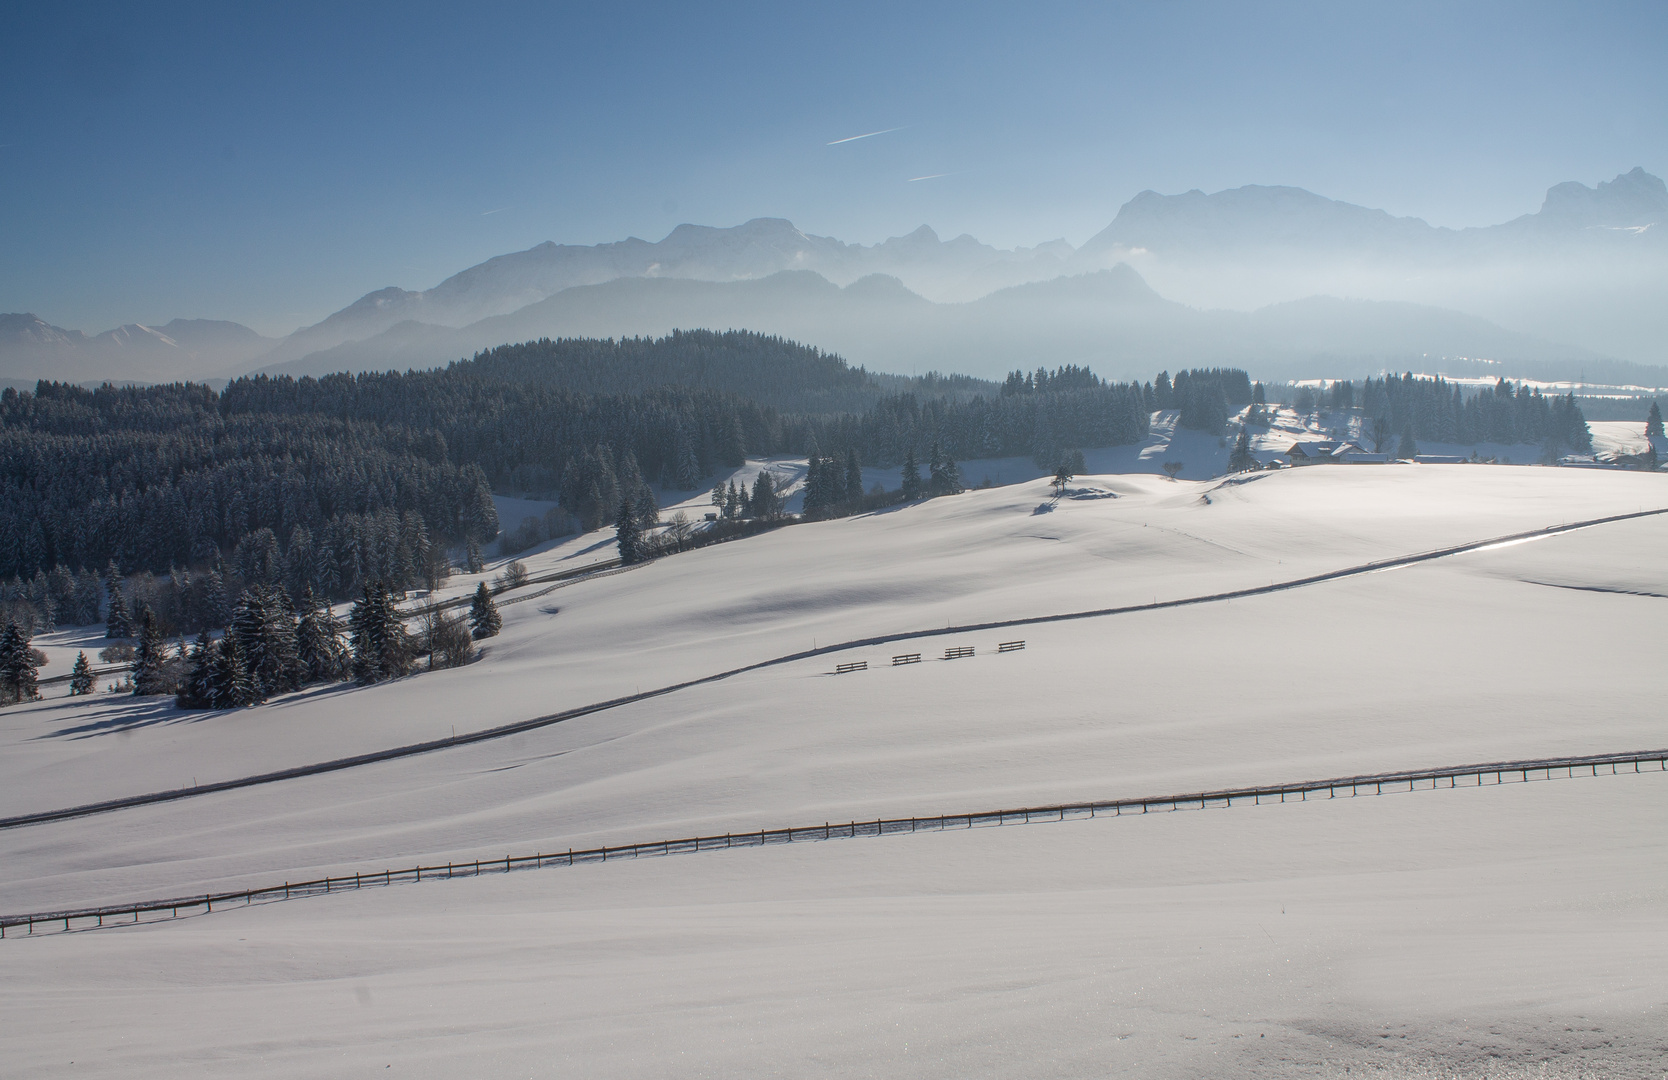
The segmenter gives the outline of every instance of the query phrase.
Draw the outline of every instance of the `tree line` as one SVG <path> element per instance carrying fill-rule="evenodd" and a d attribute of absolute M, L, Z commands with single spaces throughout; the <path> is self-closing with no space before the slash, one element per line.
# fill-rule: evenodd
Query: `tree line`
<path fill-rule="evenodd" d="M 367 577 L 402 578 L 399 585 L 415 584 L 423 572 L 423 538 L 444 543 L 494 535 L 499 528 L 487 479 L 477 465 L 452 461 L 436 431 L 317 415 L 279 416 L 232 413 L 212 390 L 194 385 L 84 388 L 42 381 L 32 394 L 8 388 L 0 396 L 0 578 L 73 575 L 114 562 L 120 569 L 166 573 L 173 567 L 236 564 L 249 580 L 277 580 L 283 559 L 306 560 L 305 581 L 331 596 L 351 595 Z"/>
<path fill-rule="evenodd" d="M 1368 419 L 1375 452 L 1389 452 L 1395 439 L 1397 450 L 1418 440 L 1463 445 L 1484 443 L 1545 445 L 1555 448 L 1590 453 L 1592 442 L 1586 419 L 1573 394 L 1547 396 L 1528 384 L 1499 379 L 1493 385 L 1470 391 L 1441 377 L 1416 376 L 1410 373 L 1354 382 L 1339 379 L 1323 386 L 1318 394 L 1305 386 L 1297 394 L 1297 408 L 1302 413 L 1324 405 L 1339 411 L 1358 407 Z"/>

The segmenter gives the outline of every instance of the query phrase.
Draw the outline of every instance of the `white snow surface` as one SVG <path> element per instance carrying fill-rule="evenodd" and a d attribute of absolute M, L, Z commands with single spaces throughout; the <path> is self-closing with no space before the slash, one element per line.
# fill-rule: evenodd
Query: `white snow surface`
<path fill-rule="evenodd" d="M 0 1054 L 8 1075 L 830 1076 L 1337 1075 L 1364 1068 L 1392 1076 L 1660 1075 L 1668 973 L 1668 776 L 1657 774 L 742 850 L 363 891 L 122 929 L 0 944 Z M 663 837 L 1173 792 L 1475 761 L 1668 746 L 1661 704 L 1668 518 L 1653 516 L 1241 600 L 876 645 L 766 668 L 518 735 L 318 776 L 0 833 L 0 910 L 37 910 Z M 715 546 L 503 607 L 504 629 L 476 664 L 374 687 L 315 689 L 236 713 L 183 713 L 155 699 L 58 697 L 0 712 L 0 814 L 22 813 L 282 768 L 522 719 L 860 637 L 1206 595 L 1581 519 L 1668 507 L 1660 475 L 1478 465 L 1299 468 L 1226 485 L 1123 474 L 1080 477 L 1064 500 L 1036 480 Z M 534 574 L 612 554 L 598 533 L 524 555 Z M 931 660 L 954 644 L 977 648 L 971 660 Z M 834 663 L 858 658 L 872 670 L 835 677 Z M 891 654 L 920 651 L 928 662 L 893 669 Z"/>

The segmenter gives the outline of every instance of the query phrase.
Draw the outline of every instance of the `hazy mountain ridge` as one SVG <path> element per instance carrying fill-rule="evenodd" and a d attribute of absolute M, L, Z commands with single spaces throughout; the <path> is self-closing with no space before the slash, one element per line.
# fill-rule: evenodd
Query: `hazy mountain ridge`
<path fill-rule="evenodd" d="M 257 367 L 314 372 L 330 362 L 355 369 L 441 362 L 493 345 L 550 334 L 616 336 L 697 327 L 762 329 L 844 351 L 857 363 L 905 370 L 967 362 L 985 376 L 1021 352 L 1047 362 L 1080 361 L 1096 352 L 1122 356 L 1157 316 L 1135 314 L 1125 293 L 1116 312 L 1055 309 L 1102 303 L 1068 296 L 1097 288 L 1095 274 L 1134 266 L 1141 289 L 1194 313 L 1168 315 L 1173 340 L 1151 339 L 1151 348 L 1182 363 L 1214 362 L 1213 355 L 1182 355 L 1192 347 L 1244 355 L 1259 341 L 1300 360 L 1305 347 L 1352 356 L 1400 354 L 1404 345 L 1440 355 L 1491 354 L 1522 362 L 1579 364 L 1605 355 L 1651 364 L 1668 360 L 1668 186 L 1638 168 L 1592 187 L 1571 181 L 1550 188 L 1539 211 L 1491 227 L 1454 230 L 1286 187 L 1251 185 L 1210 194 L 1142 192 L 1124 204 L 1111 224 L 1076 250 L 1063 240 L 1003 251 L 964 234 L 945 241 L 927 226 L 867 247 L 806 233 L 784 219 L 758 218 L 728 229 L 682 224 L 657 243 L 635 238 L 590 246 L 546 243 L 486 260 L 423 291 L 386 287 L 275 343 L 237 324 L 176 320 L 161 328 L 132 324 L 92 337 L 26 315 L 0 316 L 0 377 L 143 380 L 232 375 Z M 1309 307 L 1263 312 L 1312 297 L 1352 298 L 1431 309 Z M 1237 325 L 1242 341 L 1177 329 Z M 1353 331 L 1335 322 L 1342 309 L 1366 320 Z M 1296 325 L 1303 318 L 1328 324 L 1325 332 Z"/>
<path fill-rule="evenodd" d="M 1168 197 L 1147 190 L 1125 204 L 1112 224 L 1084 244 L 1070 260 L 1074 270 L 1088 270 L 1126 260 L 1139 268 L 1162 294 L 1195 306 L 1250 309 L 1316 294 L 1419 303 L 1463 310 L 1530 335 L 1579 344 L 1587 349 L 1647 364 L 1668 363 L 1668 185 L 1639 167 L 1593 188 L 1572 181 L 1549 188 L 1540 210 L 1494 226 L 1453 229 L 1333 200 L 1297 188 L 1248 186 L 1207 195 L 1198 190 Z"/>
<path fill-rule="evenodd" d="M 49 378 L 67 381 L 112 380 L 154 382 L 238 375 L 277 343 L 240 324 L 225 321 L 175 319 L 162 326 L 127 324 L 90 337 L 82 331 L 53 326 L 31 313 L 0 314 L 0 376 L 14 379 Z"/>
<path fill-rule="evenodd" d="M 937 302 L 974 301 L 1010 287 L 1133 264 L 1166 296 L 1197 307 L 1253 309 L 1318 294 L 1452 306 L 1548 339 L 1578 341 L 1590 350 L 1667 360 L 1658 339 L 1668 339 L 1668 315 L 1655 314 L 1668 257 L 1662 222 L 1668 221 L 1668 192 L 1661 180 L 1637 168 L 1592 189 L 1574 181 L 1550 188 L 1540 211 L 1494 226 L 1455 231 L 1288 187 L 1251 185 L 1207 195 L 1197 190 L 1170 197 L 1146 190 L 1124 204 L 1111 224 L 1076 250 L 1064 241 L 1002 251 L 964 235 L 945 242 L 927 226 L 869 247 L 805 233 L 783 219 L 759 218 L 729 229 L 682 225 L 656 244 L 634 238 L 593 247 L 547 244 L 485 261 L 420 294 L 385 289 L 296 334 L 271 356 L 277 363 L 382 332 L 407 319 L 453 328 L 520 310 L 566 290 L 628 277 L 725 281 L 756 280 L 790 270 L 812 271 L 840 287 L 877 273 L 896 278 L 916 294 Z"/>
<path fill-rule="evenodd" d="M 968 298 L 1001 286 L 1065 273 L 1071 246 L 1059 240 L 1030 249 L 998 250 L 965 234 L 945 242 L 927 226 L 869 247 L 806 233 L 784 219 L 757 218 L 730 229 L 682 224 L 657 243 L 634 238 L 590 247 L 549 243 L 490 259 L 451 276 L 424 293 L 391 288 L 373 292 L 317 324 L 294 332 L 272 355 L 279 362 L 381 332 L 404 320 L 456 327 L 517 310 L 567 289 L 631 277 L 724 281 L 756 279 L 791 270 L 811 270 L 841 286 L 876 272 L 903 278 L 913 290 L 937 298 Z"/>
<path fill-rule="evenodd" d="M 1127 264 L 1110 269 L 1011 287 L 967 303 L 938 304 L 910 291 L 899 280 L 874 274 L 842 287 L 810 271 L 785 271 L 762 279 L 722 282 L 669 278 L 632 278 L 569 289 L 518 311 L 454 329 L 407 320 L 366 341 L 347 343 L 268 370 L 299 375 L 334 371 L 420 368 L 445 363 L 506 342 L 565 337 L 659 336 L 700 323 L 714 329 L 743 328 L 812 343 L 876 370 L 909 373 L 936 369 L 995 379 L 1012 369 L 1078 362 L 1114 379 L 1150 377 L 1153 370 L 1208 361 L 1249 366 L 1266 377 L 1357 376 L 1407 364 L 1424 355 L 1511 356 L 1532 364 L 1598 362 L 1596 354 L 1514 333 L 1472 315 L 1414 304 L 1316 297 L 1248 312 L 1196 309 L 1161 297 Z"/>
<path fill-rule="evenodd" d="M 1086 266 L 1107 258 L 1121 258 L 1137 247 L 1164 258 L 1217 256 L 1249 249 L 1263 255 L 1271 249 L 1318 250 L 1341 256 L 1412 255 L 1452 258 L 1489 254 L 1500 247 L 1555 238 L 1585 242 L 1612 240 L 1623 249 L 1663 251 L 1661 225 L 1668 222 L 1668 184 L 1638 167 L 1592 189 L 1574 180 L 1549 188 L 1541 210 L 1497 225 L 1456 230 L 1331 199 L 1294 187 L 1250 185 L 1208 194 L 1196 189 L 1172 197 L 1144 190 L 1122 207 L 1114 221 L 1075 252 L 1073 263 Z"/>

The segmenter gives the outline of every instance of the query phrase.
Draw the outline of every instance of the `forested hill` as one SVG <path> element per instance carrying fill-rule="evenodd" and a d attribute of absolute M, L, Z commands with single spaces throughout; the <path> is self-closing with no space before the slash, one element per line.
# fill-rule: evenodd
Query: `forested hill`
<path fill-rule="evenodd" d="M 1146 435 L 1153 395 L 1136 384 L 1109 384 L 1082 369 L 1029 375 L 1021 391 L 957 377 L 878 377 L 814 349 L 749 333 L 687 333 L 652 341 L 544 341 L 500 348 L 434 371 L 300 378 L 261 376 L 234 381 L 221 393 L 190 384 L 90 390 L 42 381 L 34 393 L 5 390 L 0 409 L 0 577 L 101 568 L 113 560 L 124 573 L 226 565 L 245 580 L 262 581 L 281 560 L 286 580 L 331 596 L 349 595 L 365 580 L 413 583 L 446 544 L 488 540 L 497 532 L 491 490 L 557 494 L 582 523 L 611 520 L 616 507 L 596 505 L 591 493 L 639 489 L 646 480 L 689 491 L 748 456 L 851 452 L 865 464 L 887 466 L 936 448 L 953 459 L 1026 454 L 1050 461 L 1071 448 L 1131 443 Z"/>
<path fill-rule="evenodd" d="M 465 376 L 550 387 L 588 395 L 631 394 L 656 386 L 676 386 L 735 394 L 781 410 L 813 414 L 862 410 L 881 392 L 865 369 L 849 367 L 841 357 L 776 337 L 741 331 L 695 331 L 675 331 L 662 339 L 547 339 L 500 346 L 449 366 L 449 370 Z"/>
<path fill-rule="evenodd" d="M 1048 458 L 1062 448 L 1129 444 L 1146 435 L 1150 402 L 1140 386 L 1108 384 L 1092 375 L 1040 393 L 973 393 L 953 379 L 917 380 L 944 391 L 937 395 L 886 392 L 868 382 L 848 390 L 862 408 L 786 411 L 761 402 L 751 393 L 655 384 L 647 375 L 635 393 L 586 393 L 546 380 L 508 379 L 479 358 L 434 371 L 313 377 L 257 376 L 232 382 L 219 398 L 227 414 L 312 415 L 434 429 L 444 441 L 453 462 L 478 464 L 499 489 L 545 494 L 583 483 L 565 475 L 571 466 L 583 468 L 588 455 L 674 489 L 693 490 L 718 468 L 740 465 L 744 457 L 854 450 L 867 465 L 896 465 L 910 450 L 924 456 L 934 442 L 954 458 L 1033 454 Z M 844 365 L 823 373 L 844 378 Z M 511 366 L 527 359 L 510 352 Z M 817 392 L 799 394 L 802 405 Z"/>
<path fill-rule="evenodd" d="M 88 389 L 42 382 L 34 393 L 0 392 L 0 576 L 30 576 L 59 567 L 101 570 L 112 561 L 124 571 L 219 565 L 223 556 L 259 580 L 283 552 L 316 568 L 316 586 L 330 595 L 345 595 L 363 578 L 416 577 L 434 549 L 470 536 L 489 536 L 498 530 L 489 484 L 477 465 L 453 462 L 435 430 L 314 415 L 292 416 L 228 413 L 212 390 L 192 385 Z"/>

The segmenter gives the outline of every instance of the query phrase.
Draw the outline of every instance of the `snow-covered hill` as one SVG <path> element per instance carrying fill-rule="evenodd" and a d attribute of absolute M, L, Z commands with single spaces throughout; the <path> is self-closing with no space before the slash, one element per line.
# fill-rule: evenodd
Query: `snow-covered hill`
<path fill-rule="evenodd" d="M 4 943 L 10 1059 L 45 1072 L 69 1040 L 108 1075 L 392 1068 L 434 1077 L 487 1070 L 620 1076 L 818 1071 L 828 1075 L 1077 1075 L 1093 1066 L 1146 1076 L 1309 1072 L 1390 1061 L 1401 1054 L 1546 1055 L 1578 1015 L 1605 1029 L 1611 1063 L 1650 1062 L 1668 944 L 1656 867 L 1665 866 L 1663 776 L 1628 777 L 734 852 L 371 891 L 118 931 Z M 608 842 L 1276 781 L 1400 767 L 1662 746 L 1668 739 L 1658 706 L 1668 517 L 1650 517 L 1248 599 L 867 646 L 775 666 L 505 738 L 355 769 L 0 834 L 0 909 L 31 909 Z M 1476 465 L 1296 469 L 1235 483 L 1174 481 L 1151 475 L 1085 475 L 1059 500 L 1038 480 L 717 545 L 504 607 L 504 629 L 477 664 L 375 687 L 313 690 L 236 713 L 179 713 L 164 703 L 104 695 L 0 710 L 0 794 L 6 814 L 235 776 L 493 725 L 856 638 L 1211 594 L 1565 522 L 1668 506 L 1660 477 L 1639 473 Z M 611 554 L 605 534 L 552 543 L 525 559 L 534 573 Z M 870 670 L 836 677 L 834 662 L 859 658 Z M 950 645 L 976 648 L 969 659 L 932 660 Z M 889 657 L 909 650 L 929 660 L 895 669 Z"/>

